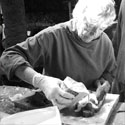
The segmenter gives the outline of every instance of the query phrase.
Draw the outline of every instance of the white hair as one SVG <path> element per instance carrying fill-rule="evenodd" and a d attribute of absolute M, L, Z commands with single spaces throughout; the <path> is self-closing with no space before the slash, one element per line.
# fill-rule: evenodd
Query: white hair
<path fill-rule="evenodd" d="M 115 8 L 114 9 L 115 2 L 112 0 L 78 0 L 78 1 L 74 9 L 72 14 L 73 18 L 78 19 L 76 20 L 81 20 L 85 21 L 85 20 L 91 24 L 98 25 L 100 27 L 106 27 L 106 28 L 114 23 L 114 21 L 116 17 Z"/>

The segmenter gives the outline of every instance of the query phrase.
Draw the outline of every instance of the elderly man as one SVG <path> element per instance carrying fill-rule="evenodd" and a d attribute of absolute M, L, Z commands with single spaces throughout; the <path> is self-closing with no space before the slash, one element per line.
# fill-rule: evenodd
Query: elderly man
<path fill-rule="evenodd" d="M 116 16 L 115 11 L 114 5 L 115 3 L 111 0 L 78 0 L 78 1 L 73 11 L 73 18 L 66 22 L 61 23 L 43 30 L 37 34 L 23 42 L 7 49 L 6 50 L 1 57 L 0 62 L 2 69 L 6 74 L 9 80 L 17 79 L 18 78 L 30 84 L 44 92 L 45 96 L 61 109 L 71 104 L 73 99 L 74 99 L 74 95 L 65 91 L 60 87 L 64 80 L 66 76 L 68 76 L 74 79 L 79 82 L 81 82 L 89 89 L 93 89 L 95 84 L 96 80 L 103 79 L 103 81 L 107 81 L 111 86 L 113 80 L 115 76 L 116 65 L 112 43 L 108 37 L 103 31 L 109 26 L 112 25 Z M 45 74 L 40 74 L 33 69 L 37 66 L 42 66 L 45 70 Z"/>

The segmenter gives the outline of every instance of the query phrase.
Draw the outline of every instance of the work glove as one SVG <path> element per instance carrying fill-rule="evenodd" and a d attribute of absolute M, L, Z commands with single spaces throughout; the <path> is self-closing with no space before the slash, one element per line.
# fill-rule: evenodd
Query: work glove
<path fill-rule="evenodd" d="M 43 76 L 42 80 L 39 82 L 38 88 L 41 89 L 47 98 L 49 100 L 54 104 L 52 105 L 56 105 L 59 109 L 62 109 L 70 105 L 71 104 L 73 99 L 74 99 L 74 95 L 70 93 L 65 91 L 60 87 L 61 85 L 62 83 L 63 85 L 63 81 L 57 78 L 52 77 L 48 76 Z"/>

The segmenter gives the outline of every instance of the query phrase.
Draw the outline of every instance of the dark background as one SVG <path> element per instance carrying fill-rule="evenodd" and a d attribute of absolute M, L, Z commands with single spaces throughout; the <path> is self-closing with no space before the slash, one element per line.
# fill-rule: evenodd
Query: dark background
<path fill-rule="evenodd" d="M 77 1 L 78 0 L 25 0 L 25 9 L 26 15 L 27 29 L 30 31 L 32 31 L 31 35 L 33 35 L 42 29 L 43 29 L 51 25 L 52 25 L 69 20 L 70 18 L 71 11 L 74 7 L 74 6 Z M 115 0 L 116 4 L 115 6 L 116 10 L 116 14 L 118 15 L 119 8 L 120 6 L 121 0 Z M 69 5 L 70 3 L 70 7 Z"/>
<path fill-rule="evenodd" d="M 28 30 L 32 30 L 32 33 L 34 30 L 34 33 L 33 34 L 40 30 L 45 28 L 51 25 L 52 25 L 69 20 L 70 16 L 69 18 L 69 3 L 67 3 L 71 1 L 71 7 L 72 9 L 74 5 L 76 1 L 77 0 L 25 0 L 25 4 L 26 18 L 27 26 Z"/>

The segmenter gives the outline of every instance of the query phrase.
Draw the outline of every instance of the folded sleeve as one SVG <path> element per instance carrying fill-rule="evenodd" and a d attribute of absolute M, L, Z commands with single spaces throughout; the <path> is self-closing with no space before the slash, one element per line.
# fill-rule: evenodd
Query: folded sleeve
<path fill-rule="evenodd" d="M 111 85 L 116 76 L 117 65 L 116 60 L 114 54 L 114 50 L 111 44 L 111 49 L 110 50 L 112 51 L 108 52 L 111 54 L 109 54 L 109 58 L 108 58 L 106 67 L 104 72 L 103 73 L 102 77 L 106 80 L 108 80 Z"/>
<path fill-rule="evenodd" d="M 24 65 L 29 67 L 33 67 L 32 68 L 38 65 L 44 65 L 44 54 L 45 56 L 43 46 L 44 46 L 42 41 L 39 40 L 39 37 L 35 36 L 33 37 L 27 38 L 26 41 L 23 42 L 15 45 L 5 50 L 2 55 L 0 59 L 0 66 L 2 70 L 7 76 L 9 80 L 13 80 L 15 78 L 14 73 L 15 75 L 15 71 L 19 66 Z"/>

